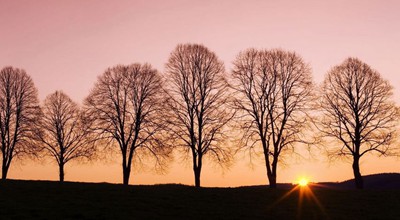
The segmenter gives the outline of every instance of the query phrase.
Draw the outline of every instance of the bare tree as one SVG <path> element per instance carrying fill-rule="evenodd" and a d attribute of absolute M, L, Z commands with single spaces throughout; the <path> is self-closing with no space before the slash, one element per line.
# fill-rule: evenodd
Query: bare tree
<path fill-rule="evenodd" d="M 322 98 L 320 102 L 320 107 L 323 112 L 320 122 L 323 135 L 328 138 L 338 141 L 342 145 L 339 147 L 333 147 L 329 154 L 353 158 L 353 171 L 355 179 L 355 186 L 360 189 L 363 188 L 363 180 L 360 171 L 359 162 L 361 157 L 367 153 L 372 152 L 376 152 L 381 155 L 387 154 L 391 143 L 395 135 L 395 128 L 398 118 L 398 110 L 390 99 L 392 95 L 392 88 L 386 80 L 382 79 L 379 73 L 363 62 L 356 58 L 348 58 L 340 65 L 333 67 L 328 73 L 322 85 Z"/>
<path fill-rule="evenodd" d="M 64 182 L 64 167 L 66 163 L 72 160 L 83 159 L 90 159 L 94 154 L 95 148 L 90 137 L 89 123 L 83 119 L 82 114 L 77 104 L 70 99 L 66 94 L 60 91 L 57 91 L 47 96 L 42 107 L 43 115 L 40 125 L 41 129 L 37 133 L 37 138 L 42 144 L 48 155 L 55 159 L 59 167 L 59 178 L 60 182 Z"/>
<path fill-rule="evenodd" d="M 238 55 L 234 62 L 234 66 L 232 74 L 232 86 L 236 91 L 236 97 L 235 106 L 241 114 L 240 115 L 239 125 L 244 132 L 241 141 L 241 146 L 252 154 L 259 152 L 259 147 L 261 147 L 265 162 L 270 188 L 276 188 L 277 174 L 277 169 L 282 153 L 293 148 L 298 143 L 304 141 L 303 132 L 308 117 L 306 111 L 312 98 L 311 94 L 313 86 L 310 68 L 304 62 L 300 56 L 293 52 L 289 52 L 281 50 L 264 50 L 260 51 L 253 49 L 248 49 Z"/>
<path fill-rule="evenodd" d="M 35 154 L 38 150 L 33 143 L 33 134 L 40 115 L 40 109 L 38 105 L 37 91 L 31 78 L 24 70 L 11 67 L 4 67 L 0 73 L 0 135 L 2 159 L 2 180 L 6 179 L 9 168 L 13 159 L 24 156 Z"/>
<path fill-rule="evenodd" d="M 193 168 L 195 180 L 195 187 L 201 187 L 200 179 L 204 156 L 209 155 L 207 156 L 221 166 L 228 165 L 232 158 L 230 150 L 226 146 L 226 137 L 223 132 L 227 124 L 234 115 L 227 107 L 228 99 L 228 85 L 224 73 L 224 68 L 223 64 L 214 53 L 202 45 L 194 44 L 184 44 L 177 46 L 171 54 L 166 67 L 166 71 L 169 82 L 168 93 L 170 99 L 168 103 L 168 107 L 170 115 L 167 117 L 170 128 L 171 138 L 175 146 L 181 149 L 192 157 Z"/>
<path fill-rule="evenodd" d="M 119 65 L 112 68 L 107 69 L 104 74 L 99 77 L 97 82 L 85 101 L 86 110 L 89 120 L 93 120 L 93 128 L 98 136 L 111 142 L 111 147 L 118 147 L 122 156 L 123 184 L 128 185 L 129 181 L 133 159 L 135 155 L 138 163 L 146 156 L 154 156 L 156 163 L 156 167 L 161 169 L 166 165 L 164 160 L 168 155 L 168 149 L 161 139 L 163 128 L 162 120 L 163 102 L 163 83 L 158 71 L 154 69 L 148 64 L 141 65 L 136 63 L 128 66 Z"/>

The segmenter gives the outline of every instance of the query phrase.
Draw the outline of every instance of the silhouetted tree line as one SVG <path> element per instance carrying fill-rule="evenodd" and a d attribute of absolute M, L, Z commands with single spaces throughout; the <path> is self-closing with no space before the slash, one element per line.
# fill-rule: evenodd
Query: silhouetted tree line
<path fill-rule="evenodd" d="M 223 167 L 229 167 L 236 152 L 249 152 L 250 158 L 262 154 L 270 187 L 276 189 L 278 164 L 282 161 L 282 156 L 301 146 L 324 146 L 331 156 L 342 156 L 352 158 L 356 188 L 364 188 L 359 165 L 360 158 L 367 153 L 375 152 L 381 155 L 390 155 L 392 143 L 397 135 L 396 128 L 399 115 L 398 108 L 392 100 L 392 86 L 378 72 L 356 58 L 348 58 L 342 63 L 330 69 L 319 87 L 313 83 L 310 66 L 296 53 L 279 49 L 267 50 L 248 49 L 240 52 L 233 62 L 233 69 L 227 73 L 221 60 L 205 46 L 197 44 L 180 44 L 171 53 L 165 67 L 165 73 L 161 74 L 149 64 L 119 65 L 109 68 L 100 76 L 81 107 L 61 91 L 56 91 L 46 97 L 43 103 L 39 104 L 36 88 L 31 78 L 24 70 L 12 67 L 4 67 L 0 73 L 0 134 L 2 161 L 2 180 L 6 179 L 9 168 L 14 158 L 48 156 L 53 158 L 59 165 L 59 180 L 64 182 L 64 167 L 70 160 L 92 160 L 99 151 L 117 151 L 122 157 L 123 184 L 129 184 L 131 169 L 134 163 L 153 163 L 156 170 L 165 170 L 172 158 L 172 153 L 175 149 L 192 162 L 196 188 L 201 186 L 201 173 L 204 162 L 214 162 Z"/>

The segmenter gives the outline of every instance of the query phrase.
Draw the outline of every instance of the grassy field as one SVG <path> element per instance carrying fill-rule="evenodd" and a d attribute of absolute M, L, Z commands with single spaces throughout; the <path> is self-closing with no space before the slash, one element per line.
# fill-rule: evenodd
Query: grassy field
<path fill-rule="evenodd" d="M 181 185 L 127 186 L 112 184 L 78 183 L 63 183 L 43 181 L 24 181 L 8 180 L 0 183 L 0 219 L 400 219 L 400 190 L 349 190 L 309 187 L 311 188 L 282 189 L 272 190 L 262 186 L 231 188 L 205 188 L 197 189 L 193 187 Z"/>

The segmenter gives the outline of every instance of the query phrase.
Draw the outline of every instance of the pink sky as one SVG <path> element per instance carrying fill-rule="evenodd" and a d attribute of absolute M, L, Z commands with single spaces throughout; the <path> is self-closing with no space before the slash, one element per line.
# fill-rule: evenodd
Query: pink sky
<path fill-rule="evenodd" d="M 331 66 L 341 63 L 347 56 L 356 56 L 376 69 L 394 86 L 395 101 L 400 102 L 399 60 L 400 56 L 400 12 L 400 2 L 395 0 L 323 1 L 289 1 L 249 0 L 245 1 L 229 0 L 214 1 L 166 0 L 153 1 L 149 0 L 140 1 L 50 0 L 0 0 L 0 68 L 9 65 L 25 69 L 33 78 L 41 100 L 47 95 L 56 90 L 62 90 L 79 103 L 84 99 L 100 74 L 108 67 L 118 64 L 129 64 L 135 62 L 148 62 L 158 69 L 162 71 L 170 53 L 178 43 L 202 43 L 213 51 L 225 62 L 226 70 L 230 71 L 232 61 L 240 51 L 250 47 L 263 48 L 280 48 L 297 51 L 312 66 L 315 81 L 320 83 Z M 278 182 L 291 182 L 300 175 L 307 175 L 314 181 L 337 181 L 352 178 L 350 162 L 340 161 L 330 165 L 322 153 L 312 160 L 304 151 L 304 158 L 287 157 L 288 165 L 280 169 L 278 175 Z M 206 186 L 229 186 L 263 184 L 267 182 L 262 160 L 258 161 L 252 169 L 249 168 L 248 159 L 238 156 L 238 162 L 229 170 L 223 172 L 207 166 L 202 173 L 202 183 Z M 90 164 L 70 163 L 66 168 L 66 180 L 76 181 L 121 182 L 120 158 L 116 157 L 115 162 L 97 162 Z M 193 184 L 193 174 L 189 164 L 182 166 L 177 159 L 167 175 L 157 175 L 149 171 L 143 172 L 135 172 L 131 179 L 131 184 L 148 184 L 174 182 L 188 184 Z M 13 163 L 9 174 L 11 178 L 26 179 L 57 179 L 57 169 L 54 163 L 25 161 L 21 163 Z M 362 174 L 382 172 L 399 172 L 400 162 L 397 158 L 377 157 L 367 157 L 361 162 Z"/>

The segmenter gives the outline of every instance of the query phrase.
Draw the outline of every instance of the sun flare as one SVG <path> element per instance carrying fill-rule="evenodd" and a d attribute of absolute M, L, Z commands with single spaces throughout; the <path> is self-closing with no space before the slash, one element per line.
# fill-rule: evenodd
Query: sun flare
<path fill-rule="evenodd" d="M 299 186 L 304 187 L 308 185 L 309 181 L 308 179 L 304 178 L 300 178 L 298 181 L 298 185 L 301 185 Z"/>

